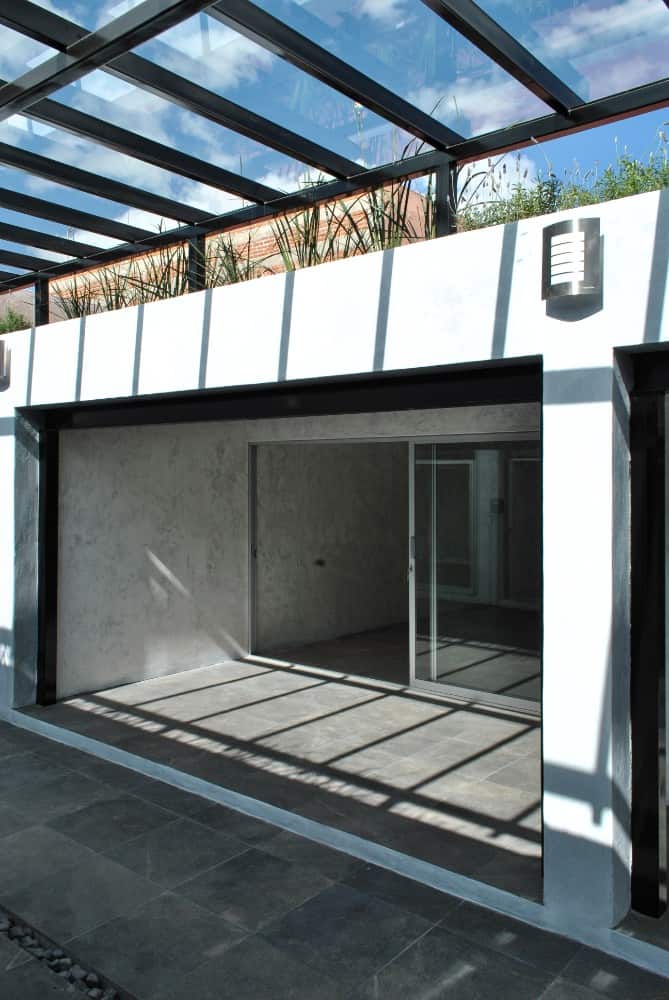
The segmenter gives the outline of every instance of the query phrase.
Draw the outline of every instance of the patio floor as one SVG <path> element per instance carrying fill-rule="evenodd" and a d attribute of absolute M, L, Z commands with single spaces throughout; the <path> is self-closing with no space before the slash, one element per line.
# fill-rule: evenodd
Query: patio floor
<path fill-rule="evenodd" d="M 669 1000 L 669 982 L 616 959 L 478 907 L 133 772 L 11 726 L 0 723 L 0 904 L 66 949 L 77 962 L 102 974 L 139 1000 L 376 1000 L 473 1000 L 630 1000 Z M 47 996 L 72 996 L 65 982 L 0 935 L 0 995 L 5 1000 L 43 1000 Z"/>
<path fill-rule="evenodd" d="M 29 710 L 43 719 L 215 783 L 440 866 L 538 900 L 541 894 L 540 725 L 535 717 L 444 700 L 386 682 L 256 659 L 230 662 L 74 698 L 50 707 Z"/>

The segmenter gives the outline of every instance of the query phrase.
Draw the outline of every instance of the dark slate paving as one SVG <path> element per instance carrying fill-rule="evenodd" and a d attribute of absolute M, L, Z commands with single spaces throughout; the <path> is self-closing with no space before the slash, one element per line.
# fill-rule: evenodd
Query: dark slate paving
<path fill-rule="evenodd" d="M 111 849 L 160 826 L 170 823 L 175 819 L 175 814 L 151 803 L 143 801 L 136 797 L 123 794 L 117 794 L 112 797 L 95 801 L 81 809 L 48 820 L 46 825 L 62 833 L 96 851 Z"/>
<path fill-rule="evenodd" d="M 336 885 L 321 893 L 266 929 L 263 934 L 266 940 L 290 954 L 293 958 L 342 983 L 352 986 L 381 968 L 430 928 L 430 921 L 344 885 Z"/>
<path fill-rule="evenodd" d="M 463 903 L 444 918 L 442 925 L 446 930 L 469 939 L 475 943 L 512 958 L 526 962 L 555 975 L 559 973 L 579 951 L 579 945 L 569 940 L 522 923 L 482 907 L 467 903 Z"/>
<path fill-rule="evenodd" d="M 6 758 L 0 768 L 0 793 L 5 801 L 14 789 L 22 790 L 32 786 L 35 782 L 42 783 L 47 779 L 54 780 L 68 775 L 68 770 L 45 755 L 31 752 L 16 753 Z"/>
<path fill-rule="evenodd" d="M 155 993 L 150 1000 L 244 1000 L 344 1000 L 345 992 L 339 984 L 290 957 L 258 936 L 252 936 L 230 949 L 221 959 L 206 963 L 191 973 L 175 982 L 167 992 Z"/>
<path fill-rule="evenodd" d="M 47 828 L 35 826 L 0 839 L 0 901 L 5 900 L 9 894 L 19 890 L 65 867 L 74 865 L 87 857 L 94 857 L 93 853 L 62 834 Z"/>
<path fill-rule="evenodd" d="M 278 828 L 270 824 L 217 804 L 200 800 L 201 805 L 197 812 L 192 814 L 192 818 L 214 829 L 243 841 L 252 846 L 258 846 L 263 845 L 277 836 L 280 832 Z"/>
<path fill-rule="evenodd" d="M 130 912 L 162 892 L 159 886 L 139 877 L 125 868 L 99 855 L 78 857 L 76 865 L 61 869 L 11 894 L 3 894 L 2 899 L 8 909 L 20 916 L 37 929 L 55 941 L 64 942 L 116 917 Z"/>
<path fill-rule="evenodd" d="M 602 994 L 566 981 L 559 978 L 555 980 L 541 996 L 538 1000 L 601 1000 Z"/>
<path fill-rule="evenodd" d="M 63 773 L 36 781 L 29 781 L 19 787 L 14 787 L 3 793 L 3 798 L 9 806 L 22 812 L 36 822 L 42 823 L 54 817 L 78 810 L 90 802 L 113 796 L 113 791 L 108 787 L 81 774 L 64 770 Z"/>
<path fill-rule="evenodd" d="M 364 866 L 363 862 L 350 855 L 319 844 L 313 841 L 286 831 L 283 831 L 263 845 L 263 849 L 268 853 L 312 867 L 333 880 L 343 880 Z"/>
<path fill-rule="evenodd" d="M 142 1000 L 431 1000 L 669 1000 L 669 980 L 442 893 L 237 812 L 72 749 L 0 724 L 0 902 Z M 76 994 L 60 979 L 0 935 L 0 1000 L 46 1000 Z M 485 878 L 512 889 L 514 856 L 470 846 L 469 863 Z M 459 858 L 466 842 L 453 834 L 423 833 L 420 848 L 444 864 Z M 397 846 L 413 846 L 404 826 Z"/>
<path fill-rule="evenodd" d="M 204 907 L 249 930 L 255 930 L 277 919 L 331 885 L 330 880 L 312 868 L 273 856 L 256 849 L 248 849 L 245 853 L 178 887 L 178 892 Z"/>
<path fill-rule="evenodd" d="M 459 938 L 437 926 L 351 993 L 349 1000 L 443 1000 L 536 1000 L 547 987 L 552 979 L 551 975 Z"/>
<path fill-rule="evenodd" d="M 32 824 L 32 820 L 23 813 L 4 804 L 0 804 L 0 838 L 4 837 L 26 828 Z"/>
<path fill-rule="evenodd" d="M 574 957 L 561 972 L 561 979 L 586 987 L 598 994 L 618 1000 L 669 1000 L 669 980 L 653 974 L 622 961 L 590 948 L 580 947 Z"/>
<path fill-rule="evenodd" d="M 351 887 L 403 908 L 433 922 L 439 921 L 448 913 L 460 905 L 461 901 L 457 898 L 392 872 L 367 863 L 342 880 Z"/>
<path fill-rule="evenodd" d="M 213 831 L 202 825 L 183 818 L 175 818 L 171 823 L 163 825 L 115 848 L 105 852 L 107 856 L 142 876 L 166 888 L 171 888 L 247 850 L 247 845 L 238 840 Z M 151 809 L 149 804 L 142 803 L 137 799 L 137 803 Z"/>
<path fill-rule="evenodd" d="M 71 942 L 71 949 L 83 963 L 88 963 L 142 1000 L 149 997 L 163 995 L 175 981 L 205 962 L 220 957 L 224 951 L 243 937 L 245 933 L 231 924 L 185 899 L 168 892 L 136 910 L 131 915 L 116 919 Z"/>

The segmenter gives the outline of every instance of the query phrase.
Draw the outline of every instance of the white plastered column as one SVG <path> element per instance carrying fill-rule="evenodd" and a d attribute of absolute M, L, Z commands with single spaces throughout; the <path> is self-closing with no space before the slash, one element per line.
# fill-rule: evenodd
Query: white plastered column
<path fill-rule="evenodd" d="M 550 351 L 544 358 L 543 443 L 544 633 L 543 692 L 544 788 L 544 899 L 546 907 L 579 925 L 614 926 L 629 909 L 630 875 L 629 806 L 630 802 L 629 677 L 629 468 L 627 444 L 627 396 L 613 367 L 612 350 L 600 349 L 586 363 L 567 368 L 563 349 L 560 365 L 551 365 Z"/>

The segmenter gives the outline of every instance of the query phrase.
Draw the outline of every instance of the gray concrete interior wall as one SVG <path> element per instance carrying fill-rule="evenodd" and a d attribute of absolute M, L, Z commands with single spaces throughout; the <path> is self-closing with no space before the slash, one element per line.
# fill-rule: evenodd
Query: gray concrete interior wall
<path fill-rule="evenodd" d="M 394 624 L 408 620 L 406 571 L 408 540 L 408 447 L 406 443 L 260 445 L 257 449 L 256 651 L 269 653 L 282 646 L 331 638 Z"/>
<path fill-rule="evenodd" d="M 261 420 L 66 431 L 61 434 L 60 475 L 60 547 L 58 629 L 58 697 L 63 697 L 201 666 L 244 655 L 248 650 L 248 456 L 250 443 L 371 439 L 536 432 L 539 424 L 539 406 L 534 404 Z"/>

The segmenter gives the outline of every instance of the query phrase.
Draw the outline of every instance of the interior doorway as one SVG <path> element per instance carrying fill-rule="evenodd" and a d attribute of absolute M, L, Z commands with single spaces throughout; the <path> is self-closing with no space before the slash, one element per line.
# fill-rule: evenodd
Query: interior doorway
<path fill-rule="evenodd" d="M 538 440 L 510 439 L 481 441 L 363 441 L 260 444 L 251 447 L 251 654 L 379 680 L 538 713 L 541 689 L 540 647 L 541 561 L 541 466 Z"/>

